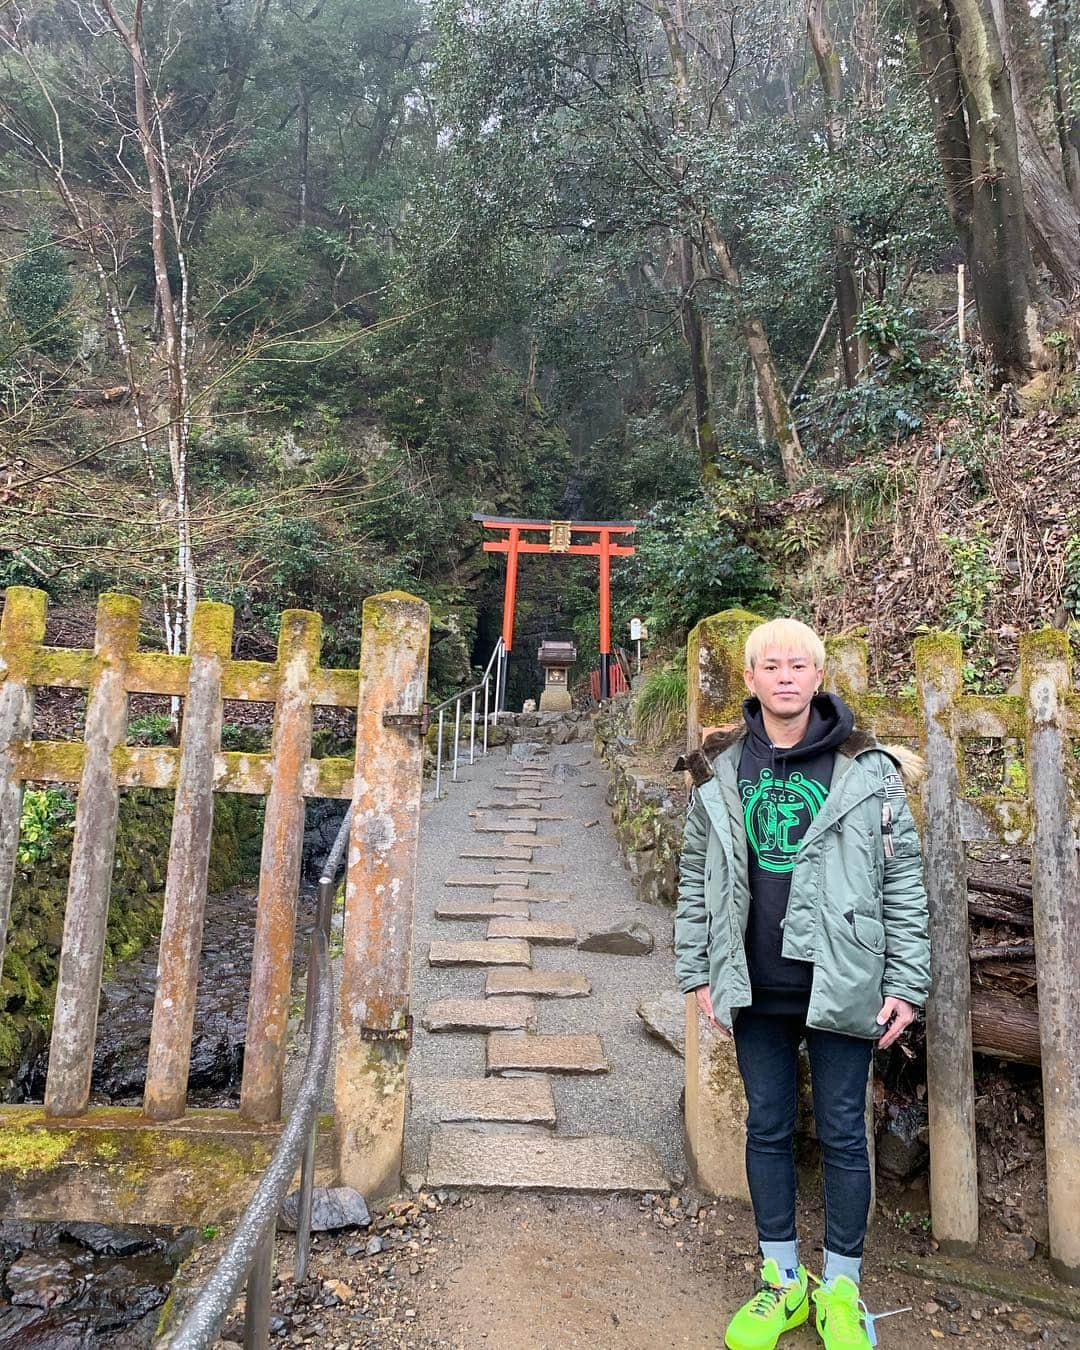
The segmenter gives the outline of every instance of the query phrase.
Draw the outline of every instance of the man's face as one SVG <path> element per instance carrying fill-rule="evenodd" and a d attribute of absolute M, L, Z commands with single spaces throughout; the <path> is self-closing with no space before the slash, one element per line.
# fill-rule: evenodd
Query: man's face
<path fill-rule="evenodd" d="M 797 652 L 786 652 L 767 647 L 754 668 L 744 670 L 744 679 L 749 692 L 760 700 L 763 710 L 778 718 L 798 718 L 804 713 L 821 682 L 822 670 L 816 667 L 809 655 Z"/>

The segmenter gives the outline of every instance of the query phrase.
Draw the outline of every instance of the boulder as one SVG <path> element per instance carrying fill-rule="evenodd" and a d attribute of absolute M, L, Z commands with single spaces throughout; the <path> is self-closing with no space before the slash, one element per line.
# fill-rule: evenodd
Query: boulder
<path fill-rule="evenodd" d="M 316 1232 L 331 1231 L 355 1227 L 367 1227 L 370 1223 L 370 1214 L 363 1196 L 351 1187 L 335 1187 L 315 1186 L 312 1192 L 311 1230 Z M 277 1226 L 285 1231 L 296 1231 L 299 1210 L 299 1190 L 288 1194 L 282 1205 Z"/>
<path fill-rule="evenodd" d="M 926 1141 L 927 1116 L 925 1106 L 913 1104 L 899 1108 L 896 1115 L 885 1123 L 877 1139 L 876 1165 L 880 1170 L 902 1181 L 909 1180 L 923 1170 L 929 1160 L 929 1150 Z"/>
<path fill-rule="evenodd" d="M 643 1001 L 638 1005 L 637 1014 L 641 1018 L 648 1033 L 665 1044 L 680 1056 L 685 1056 L 685 995 L 676 990 L 667 990 L 657 998 Z"/>
<path fill-rule="evenodd" d="M 592 931 L 577 943 L 579 950 L 617 955 L 647 955 L 653 951 L 655 944 L 654 936 L 643 924 L 635 920 L 628 919 L 601 930 Z"/>

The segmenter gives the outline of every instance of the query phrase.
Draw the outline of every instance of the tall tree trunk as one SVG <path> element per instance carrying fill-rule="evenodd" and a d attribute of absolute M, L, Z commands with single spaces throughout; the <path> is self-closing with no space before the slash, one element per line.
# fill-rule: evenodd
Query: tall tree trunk
<path fill-rule="evenodd" d="M 1057 165 L 1052 161 L 1040 136 L 1034 111 L 1043 95 L 1044 73 L 1043 58 L 1026 0 L 989 0 L 1011 85 L 1024 204 L 1031 244 L 1060 287 L 1071 300 L 1080 295 L 1080 212 Z M 1049 123 L 1049 107 L 1044 108 Z"/>
<path fill-rule="evenodd" d="M 802 448 L 762 322 L 757 316 L 747 312 L 743 302 L 740 277 L 728 247 L 715 223 L 706 217 L 702 224 L 709 247 L 716 260 L 718 272 L 727 289 L 740 331 L 754 366 L 766 412 L 779 447 L 785 479 L 789 484 L 797 481 L 805 470 Z M 656 12 L 663 27 L 675 80 L 678 119 L 681 127 L 689 129 L 692 120 L 690 76 L 685 41 L 686 24 L 683 0 L 676 0 L 675 11 L 663 0 L 657 0 Z M 700 367 L 700 385 L 695 375 L 695 397 L 701 389 L 707 401 L 708 377 L 702 341 L 700 358 L 691 360 Z M 714 461 L 716 454 L 716 443 L 710 415 L 707 425 Z M 680 182 L 686 167 L 680 160 L 676 165 L 676 173 Z M 685 265 L 680 254 L 680 266 L 693 274 L 694 264 Z M 699 446 L 704 460 L 705 451 L 699 437 Z M 699 410 L 698 425 L 702 424 Z"/>
<path fill-rule="evenodd" d="M 302 229 L 306 226 L 309 195 L 310 102 L 310 97 L 306 84 L 301 83 L 299 95 L 298 166 L 298 226 Z"/>
<path fill-rule="evenodd" d="M 832 226 L 835 288 L 845 383 L 850 388 L 856 383 L 860 370 L 865 367 L 868 355 L 865 339 L 861 341 L 855 331 L 859 310 L 859 293 L 853 262 L 853 235 L 847 224 L 837 217 Z M 827 144 L 830 156 L 837 156 L 846 137 L 841 106 L 843 94 L 840 60 L 828 28 L 826 0 L 807 0 L 807 29 L 818 67 L 825 104 Z"/>
<path fill-rule="evenodd" d="M 973 184 L 968 134 L 964 111 L 963 93 L 956 53 L 956 22 L 953 13 L 942 8 L 942 0 L 913 0 L 912 8 L 918 42 L 933 113 L 933 133 L 944 178 L 948 211 L 969 265 L 972 261 L 972 238 Z"/>
<path fill-rule="evenodd" d="M 712 420 L 711 398 L 706 339 L 701 315 L 694 294 L 694 284 L 697 279 L 696 258 L 693 242 L 688 237 L 678 240 L 678 250 L 682 297 L 682 324 L 690 355 L 695 414 L 695 436 L 704 480 L 707 484 L 716 478 L 718 449 Z"/>
<path fill-rule="evenodd" d="M 1073 109 L 1073 70 L 1069 44 L 1068 0 L 1049 0 L 1048 6 L 1051 29 L 1051 54 L 1054 85 L 1055 119 L 1061 151 L 1063 174 L 1074 200 L 1080 206 L 1080 131 Z"/>
<path fill-rule="evenodd" d="M 972 238 L 974 289 L 984 338 L 1004 378 L 1025 380 L 1044 360 L 1033 296 L 1032 267 L 1025 222 L 1012 88 L 990 0 L 948 0 L 957 22 L 957 53 L 966 106 L 973 187 Z"/>
<path fill-rule="evenodd" d="M 758 388 L 771 430 L 777 441 L 786 482 L 793 486 L 805 472 L 806 464 L 800 440 L 771 350 L 766 331 L 760 318 L 746 309 L 743 301 L 740 275 L 725 241 L 712 221 L 705 221 L 706 236 L 720 274 L 726 285 L 739 328 L 754 367 Z"/>
<path fill-rule="evenodd" d="M 123 21 L 111 0 L 103 1 L 114 30 L 128 49 L 132 67 L 136 131 L 146 170 L 151 214 L 151 242 L 156 299 L 160 304 L 168 395 L 167 439 L 174 492 L 178 543 L 177 566 L 178 570 L 176 616 L 172 642 L 176 653 L 183 651 L 189 637 L 196 584 L 191 541 L 191 525 L 187 475 L 187 384 L 184 366 L 184 349 L 168 267 L 166 212 L 171 212 L 171 202 L 167 202 L 167 176 L 151 117 L 151 99 L 142 44 L 143 0 L 137 0 L 130 27 Z"/>

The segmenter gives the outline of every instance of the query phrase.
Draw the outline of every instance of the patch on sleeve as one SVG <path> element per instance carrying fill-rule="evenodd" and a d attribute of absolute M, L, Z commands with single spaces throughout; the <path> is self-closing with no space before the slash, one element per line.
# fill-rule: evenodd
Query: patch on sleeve
<path fill-rule="evenodd" d="M 899 772 L 893 772 L 886 775 L 883 781 L 885 792 L 887 798 L 905 798 L 905 793 L 904 782 L 902 776 Z"/>

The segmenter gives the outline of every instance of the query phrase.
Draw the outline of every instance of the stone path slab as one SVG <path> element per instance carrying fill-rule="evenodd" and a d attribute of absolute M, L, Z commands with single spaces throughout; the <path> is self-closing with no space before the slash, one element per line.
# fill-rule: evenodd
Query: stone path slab
<path fill-rule="evenodd" d="M 535 921 L 530 919 L 510 918 L 495 918 L 490 921 L 487 932 L 487 939 L 520 939 L 543 945 L 573 945 L 577 939 L 577 929 L 571 924 L 557 922 Z"/>
<path fill-rule="evenodd" d="M 571 893 L 566 891 L 541 891 L 510 884 L 498 886 L 492 893 L 495 900 L 514 900 L 521 901 L 526 900 L 531 903 L 549 903 L 562 904 L 569 903 L 573 897 Z"/>
<path fill-rule="evenodd" d="M 544 835 L 536 834 L 531 836 L 525 831 L 514 833 L 508 833 L 505 841 L 508 847 L 515 847 L 530 846 L 534 847 L 559 846 L 563 843 L 563 835 Z"/>
<path fill-rule="evenodd" d="M 437 905 L 434 912 L 437 919 L 477 922 L 500 918 L 528 918 L 529 906 L 522 901 L 510 900 L 465 900 L 449 899 Z"/>
<path fill-rule="evenodd" d="M 447 966 L 487 966 L 496 965 L 531 966 L 531 953 L 527 942 L 509 940 L 495 942 L 479 941 L 465 942 L 436 940 L 431 942 L 428 956 L 429 964 L 434 967 Z"/>
<path fill-rule="evenodd" d="M 508 844 L 520 845 L 524 842 L 529 842 L 528 836 L 536 832 L 535 822 L 482 816 L 477 818 L 474 827 L 478 833 L 503 833 L 509 835 Z"/>
<path fill-rule="evenodd" d="M 599 1036 L 594 1033 L 576 1034 L 518 1034 L 506 1032 L 493 1032 L 487 1040 L 487 1066 L 489 1074 L 519 1071 L 577 1074 L 607 1073 L 610 1067 Z"/>
<path fill-rule="evenodd" d="M 499 996 L 521 994 L 539 998 L 579 998 L 588 996 L 591 991 L 590 981 L 579 972 L 562 970 L 535 970 L 500 969 L 488 971 L 485 989 L 487 996 Z"/>
<path fill-rule="evenodd" d="M 529 884 L 529 876 L 524 873 L 455 873 L 446 877 L 444 884 L 449 887 L 474 887 L 478 888 L 493 887 L 512 884 L 524 887 Z M 509 880 L 510 876 L 514 877 L 513 881 Z"/>
<path fill-rule="evenodd" d="M 529 861 L 532 856 L 532 847 L 515 847 L 473 848 L 460 852 L 459 857 L 463 860 L 476 860 L 483 859 L 509 861 Z"/>
<path fill-rule="evenodd" d="M 496 862 L 494 870 L 496 875 L 500 877 L 503 884 L 514 884 L 507 880 L 508 874 L 525 874 L 529 876 L 555 875 L 566 871 L 565 866 L 561 864 L 552 864 L 546 865 L 528 862 L 510 862 L 501 864 Z"/>
<path fill-rule="evenodd" d="M 670 1187 L 657 1154 L 649 1147 L 636 1141 L 600 1136 L 568 1138 L 484 1134 L 463 1126 L 441 1126 L 433 1132 L 425 1184 L 430 1188 L 481 1187 L 499 1189 L 593 1192 L 666 1192 Z"/>
<path fill-rule="evenodd" d="M 413 1094 L 431 1118 L 444 1122 L 491 1122 L 546 1125 L 553 1128 L 556 1123 L 556 1107 L 550 1079 L 538 1077 L 469 1079 L 461 1078 L 436 1078 L 418 1081 L 413 1088 Z"/>
<path fill-rule="evenodd" d="M 424 1028 L 429 1031 L 501 1031 L 534 1030 L 536 1023 L 536 1004 L 525 996 L 499 999 L 485 999 L 447 998 L 435 1001 L 425 1008 L 422 1021 Z"/>

